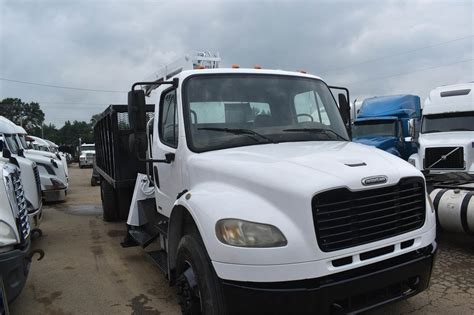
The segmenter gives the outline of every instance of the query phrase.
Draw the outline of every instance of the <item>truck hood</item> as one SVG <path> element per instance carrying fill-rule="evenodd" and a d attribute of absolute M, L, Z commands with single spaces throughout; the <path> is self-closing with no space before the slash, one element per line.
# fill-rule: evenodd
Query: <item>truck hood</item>
<path fill-rule="evenodd" d="M 394 147 L 397 141 L 397 138 L 392 136 L 373 136 L 371 137 L 357 137 L 353 138 L 353 142 L 364 144 L 369 146 L 373 146 L 380 149 L 385 150 L 390 149 L 388 148 Z"/>
<path fill-rule="evenodd" d="M 449 146 L 453 145 L 460 146 L 466 146 L 472 147 L 474 144 L 474 131 L 454 131 L 452 132 L 444 132 L 432 133 L 420 134 L 419 139 L 420 145 L 429 147 L 438 146 Z"/>
<path fill-rule="evenodd" d="M 374 185 L 369 187 L 389 185 L 397 183 L 401 177 L 416 176 L 422 176 L 420 172 L 406 162 L 384 151 L 356 143 L 332 141 L 328 142 L 297 142 L 249 146 L 209 152 L 193 155 L 188 159 L 189 184 L 190 189 L 208 183 L 218 183 L 224 186 L 253 191 L 263 194 L 268 191 L 272 195 L 277 191 L 286 194 L 290 193 L 310 197 L 319 191 L 339 187 L 347 187 L 353 190 L 368 188 L 360 183 L 363 178 L 380 175 L 386 175 L 388 180 L 385 184 Z"/>

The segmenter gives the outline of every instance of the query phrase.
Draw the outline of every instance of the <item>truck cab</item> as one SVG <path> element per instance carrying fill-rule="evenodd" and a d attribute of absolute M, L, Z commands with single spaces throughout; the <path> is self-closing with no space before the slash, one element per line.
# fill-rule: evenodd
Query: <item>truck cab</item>
<path fill-rule="evenodd" d="M 110 187 L 103 191 L 103 202 L 114 198 L 114 187 L 120 187 L 107 167 L 115 165 L 122 171 L 130 168 L 131 161 L 121 166 L 113 163 L 117 155 L 108 147 L 123 133 L 131 136 L 119 150 L 131 152 L 148 170 L 137 176 L 128 218 L 128 235 L 122 246 L 147 246 L 157 241 L 162 249 L 148 252 L 172 283 L 176 284 L 183 314 L 215 314 L 257 312 L 296 312 L 300 311 L 325 313 L 338 312 L 356 312 L 408 297 L 424 290 L 428 286 L 435 250 L 435 217 L 426 192 L 423 175 L 406 162 L 386 152 L 349 141 L 347 126 L 350 117 L 348 97 L 340 93 L 337 103 L 327 84 L 320 77 L 298 72 L 257 69 L 210 69 L 199 63 L 188 70 L 172 69 L 151 81 L 134 83 L 129 93 L 128 116 L 130 127 L 112 132 L 106 127 L 114 124 L 98 122 L 95 127 L 98 171 Z M 146 114 L 145 95 L 155 93 L 154 119 L 148 120 Z M 390 293 L 377 300 L 364 299 L 381 291 Z"/>
<path fill-rule="evenodd" d="M 95 144 L 90 144 L 84 143 L 80 145 L 79 160 L 79 167 L 82 168 L 89 167 L 93 167 L 95 155 L 96 154 L 95 149 Z"/>
<path fill-rule="evenodd" d="M 24 152 L 18 146 L 15 140 L 15 129 L 13 123 L 4 120 L 0 120 L 0 153 L 1 155 L 5 154 L 12 155 L 15 159 L 21 171 L 20 175 L 23 183 L 24 192 L 25 192 L 26 207 L 30 222 L 30 226 L 34 228 L 39 228 L 42 218 L 42 196 L 38 168 L 36 163 L 25 157 Z"/>
<path fill-rule="evenodd" d="M 414 153 L 418 151 L 414 141 L 415 131 L 417 130 L 421 116 L 420 97 L 413 95 L 397 95 L 393 96 L 374 97 L 364 100 L 353 126 L 353 141 L 375 147 L 407 160 Z"/>
<path fill-rule="evenodd" d="M 474 83 L 466 83 L 453 85 L 443 86 L 433 89 L 424 103 L 421 130 L 417 140 L 419 148 L 418 153 L 411 156 L 409 161 L 419 169 L 431 174 L 439 174 L 455 172 L 461 172 L 474 175 Z"/>
<path fill-rule="evenodd" d="M 68 185 L 68 181 L 64 167 L 61 161 L 53 153 L 31 150 L 24 146 L 18 133 L 20 127 L 4 117 L 0 117 L 0 122 L 4 126 L 9 126 L 7 141 L 5 143 L 12 154 L 18 155 L 19 151 L 24 156 L 21 156 L 35 163 L 38 171 L 35 176 L 36 180 L 25 180 L 26 185 L 33 183 L 39 179 L 41 191 L 41 195 L 44 201 L 50 202 L 63 201 L 66 197 Z"/>
<path fill-rule="evenodd" d="M 0 278 L 3 281 L 3 286 L 5 291 L 0 293 L 7 296 L 2 296 L 7 303 L 13 301 L 21 292 L 25 284 L 28 275 L 30 263 L 28 258 L 30 253 L 30 226 L 28 220 L 28 215 L 21 177 L 16 157 L 8 158 L 0 157 L 0 170 L 1 174 L 0 185 Z"/>

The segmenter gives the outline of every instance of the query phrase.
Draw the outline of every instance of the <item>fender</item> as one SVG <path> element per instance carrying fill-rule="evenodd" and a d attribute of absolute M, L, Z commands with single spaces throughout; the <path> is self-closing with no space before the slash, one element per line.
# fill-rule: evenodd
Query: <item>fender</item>
<path fill-rule="evenodd" d="M 168 253 L 170 270 L 174 269 L 177 248 L 184 231 L 183 226 L 184 217 L 188 215 L 194 222 L 200 234 L 211 260 L 215 261 L 242 264 L 265 264 L 286 263 L 292 261 L 297 257 L 304 259 L 301 255 L 305 253 L 309 242 L 303 235 L 306 228 L 298 228 L 299 224 L 275 203 L 263 198 L 260 194 L 237 187 L 215 182 L 208 182 L 189 191 L 176 200 L 175 205 L 170 216 L 168 239 Z M 219 219 L 232 218 L 275 225 L 284 234 L 288 241 L 293 240 L 292 246 L 286 247 L 284 251 L 280 248 L 267 248 L 265 257 L 255 257 L 255 251 L 263 252 L 261 249 L 230 246 L 220 242 L 216 237 L 215 225 Z M 308 239 L 315 242 L 314 235 L 308 235 Z M 313 232 L 312 222 L 308 222 Z M 289 205 L 282 203 L 281 208 Z M 306 250 L 301 251 L 302 247 Z M 275 255 L 271 254 L 275 251 Z"/>
<path fill-rule="evenodd" d="M 414 153 L 408 158 L 408 162 L 413 165 L 418 169 L 421 170 L 423 169 L 421 161 L 421 158 L 419 154 L 418 153 Z"/>

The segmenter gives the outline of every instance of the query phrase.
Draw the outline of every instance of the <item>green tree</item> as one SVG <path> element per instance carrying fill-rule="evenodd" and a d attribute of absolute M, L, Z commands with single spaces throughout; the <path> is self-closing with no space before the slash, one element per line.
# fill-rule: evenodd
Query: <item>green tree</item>
<path fill-rule="evenodd" d="M 31 132 L 43 124 L 45 115 L 41 109 L 39 103 L 35 102 L 26 103 L 21 101 L 21 99 L 17 98 L 4 98 L 0 103 L 0 115 L 5 117 L 14 122 L 15 124 L 23 126 L 27 132 Z"/>

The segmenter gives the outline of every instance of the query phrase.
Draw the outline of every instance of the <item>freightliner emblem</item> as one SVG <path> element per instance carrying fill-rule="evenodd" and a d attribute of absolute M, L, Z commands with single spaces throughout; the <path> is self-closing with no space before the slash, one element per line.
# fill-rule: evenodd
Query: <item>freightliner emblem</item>
<path fill-rule="evenodd" d="M 364 186 L 372 185 L 386 183 L 388 179 L 387 176 L 381 175 L 377 176 L 375 176 L 367 177 L 362 179 L 361 182 Z"/>

